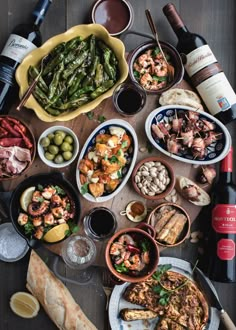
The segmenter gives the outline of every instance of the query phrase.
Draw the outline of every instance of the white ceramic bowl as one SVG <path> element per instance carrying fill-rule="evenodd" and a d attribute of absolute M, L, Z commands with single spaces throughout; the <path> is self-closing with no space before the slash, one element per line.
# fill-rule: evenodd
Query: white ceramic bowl
<path fill-rule="evenodd" d="M 111 199 L 121 191 L 125 185 L 131 175 L 136 161 L 138 149 L 138 140 L 135 132 L 131 125 L 125 121 L 120 119 L 112 119 L 107 121 L 106 121 L 98 126 L 90 135 L 84 145 L 82 149 L 79 157 L 78 162 L 76 173 L 76 178 L 78 187 L 80 192 L 83 185 L 81 184 L 80 177 L 80 173 L 79 166 L 80 162 L 85 156 L 93 147 L 95 144 L 95 139 L 98 134 L 104 134 L 108 132 L 110 126 L 114 126 L 123 128 L 132 138 L 132 151 L 126 156 L 127 162 L 122 171 L 122 179 L 121 183 L 117 186 L 115 190 L 110 193 L 105 193 L 101 196 L 96 198 L 89 192 L 82 194 L 84 198 L 92 202 L 105 202 Z"/>
<path fill-rule="evenodd" d="M 154 147 L 163 153 L 172 158 L 183 162 L 192 164 L 203 165 L 212 164 L 218 162 L 224 158 L 228 153 L 232 143 L 230 134 L 226 126 L 217 119 L 208 113 L 191 108 L 191 107 L 175 105 L 166 105 L 158 108 L 152 111 L 147 118 L 145 124 L 145 128 L 146 134 L 149 140 Z M 205 120 L 215 125 L 214 132 L 221 134 L 220 138 L 209 145 L 206 149 L 206 154 L 201 158 L 196 158 L 190 151 L 191 147 L 184 151 L 180 151 L 175 154 L 167 150 L 166 143 L 169 135 L 166 135 L 164 140 L 156 137 L 152 131 L 152 126 L 153 124 L 157 125 L 161 123 L 168 124 L 175 118 L 179 118 L 184 115 L 189 113 L 190 111 L 199 115 L 200 120 Z M 200 131 L 199 137 L 202 135 L 203 136 L 203 131 Z M 181 137 L 182 136 L 178 135 L 179 140 L 176 141 L 181 141 Z M 169 134 L 172 134 L 171 130 Z"/>
<path fill-rule="evenodd" d="M 79 141 L 75 133 L 70 128 L 63 126 L 56 125 L 48 128 L 41 134 L 38 140 L 37 147 L 38 153 L 41 160 L 47 165 L 51 167 L 59 169 L 65 167 L 69 165 L 74 161 L 77 156 L 79 152 Z M 40 142 L 41 142 L 42 138 L 46 137 L 48 134 L 53 133 L 58 130 L 64 131 L 64 132 L 72 137 L 74 141 L 73 144 L 73 155 L 71 159 L 67 161 L 66 160 L 62 163 L 58 164 L 51 160 L 49 160 L 44 156 L 45 151 L 43 147 Z"/>

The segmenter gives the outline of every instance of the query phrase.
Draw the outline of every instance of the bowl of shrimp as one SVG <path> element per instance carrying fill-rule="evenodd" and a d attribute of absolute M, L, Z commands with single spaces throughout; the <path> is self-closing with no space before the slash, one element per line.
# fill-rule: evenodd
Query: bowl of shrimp
<path fill-rule="evenodd" d="M 207 165 L 216 163 L 223 159 L 228 153 L 232 143 L 230 134 L 227 128 L 217 119 L 211 115 L 203 111 L 199 111 L 193 108 L 187 106 L 171 105 L 160 107 L 152 111 L 147 118 L 145 124 L 145 128 L 146 134 L 151 144 L 157 149 L 171 158 L 187 163 L 197 165 Z"/>
<path fill-rule="evenodd" d="M 171 88 L 177 84 L 183 79 L 184 71 L 184 67 L 180 56 L 177 50 L 173 46 L 166 42 L 160 41 L 163 51 L 169 64 L 174 67 L 174 77 L 172 78 L 168 75 L 167 64 L 163 58 L 159 48 L 155 42 L 148 42 L 144 43 L 136 48 L 130 55 L 128 61 L 130 78 L 134 81 L 139 83 L 148 93 L 155 93 L 160 94 L 165 91 Z"/>
<path fill-rule="evenodd" d="M 126 228 L 118 231 L 111 237 L 107 244 L 105 252 L 105 258 L 107 266 L 113 276 L 114 276 L 121 281 L 128 282 L 142 282 L 151 276 L 156 270 L 159 260 L 159 249 L 155 241 L 155 229 L 144 222 L 142 227 Z"/>

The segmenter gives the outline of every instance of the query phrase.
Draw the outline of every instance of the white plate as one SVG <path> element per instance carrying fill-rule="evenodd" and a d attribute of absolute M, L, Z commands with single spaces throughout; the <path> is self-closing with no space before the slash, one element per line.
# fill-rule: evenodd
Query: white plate
<path fill-rule="evenodd" d="M 122 296 L 126 288 L 131 283 L 124 283 L 123 285 L 119 285 L 115 286 L 110 299 L 109 308 L 109 319 L 112 330 L 139 330 L 143 329 L 148 330 L 154 330 L 158 320 L 158 318 L 142 321 L 143 320 L 129 321 L 124 321 L 119 317 L 119 313 L 121 309 L 126 308 L 141 308 L 140 306 L 132 304 L 124 300 Z M 171 264 L 172 266 L 171 270 L 173 270 L 182 274 L 191 279 L 193 279 L 192 275 L 192 268 L 189 262 L 180 259 L 169 257 L 160 257 L 159 265 L 164 264 Z M 209 330 L 214 330 L 218 329 L 220 321 L 217 309 L 210 307 L 209 323 L 206 329 Z M 211 287 L 215 290 L 211 282 L 207 279 Z"/>
<path fill-rule="evenodd" d="M 152 111 L 147 118 L 145 124 L 145 128 L 146 134 L 149 140 L 154 147 L 163 153 L 172 158 L 180 161 L 192 164 L 203 165 L 212 164 L 218 162 L 224 158 L 228 153 L 232 143 L 230 134 L 226 126 L 217 119 L 211 115 L 203 111 L 198 111 L 193 108 L 185 106 L 173 105 L 169 105 L 160 107 Z M 207 155 L 202 159 L 197 159 L 193 157 L 190 153 L 182 153 L 174 154 L 167 151 L 162 140 L 154 137 L 151 131 L 151 125 L 156 124 L 162 122 L 167 123 L 172 120 L 175 116 L 176 110 L 177 112 L 192 111 L 198 113 L 200 118 L 205 119 L 213 123 L 215 123 L 217 132 L 222 133 L 222 138 L 213 143 L 207 147 Z"/>
<path fill-rule="evenodd" d="M 76 172 L 76 177 L 77 185 L 80 192 L 82 186 L 80 180 L 79 173 L 80 175 L 79 166 L 79 162 L 95 144 L 95 139 L 98 134 L 103 134 L 108 131 L 109 127 L 114 126 L 123 128 L 128 134 L 132 136 L 133 141 L 132 143 L 133 149 L 131 155 L 129 155 L 128 160 L 126 166 L 122 169 L 123 177 L 122 181 L 118 186 L 112 193 L 104 195 L 100 197 L 96 198 L 89 193 L 83 194 L 84 198 L 92 202 L 105 202 L 111 199 L 120 192 L 128 180 L 131 174 L 135 164 L 137 156 L 138 148 L 138 141 L 137 136 L 134 130 L 131 125 L 127 122 L 123 120 L 119 119 L 112 119 L 107 121 L 106 121 L 98 126 L 90 135 L 84 145 L 81 151 L 78 161 Z"/>

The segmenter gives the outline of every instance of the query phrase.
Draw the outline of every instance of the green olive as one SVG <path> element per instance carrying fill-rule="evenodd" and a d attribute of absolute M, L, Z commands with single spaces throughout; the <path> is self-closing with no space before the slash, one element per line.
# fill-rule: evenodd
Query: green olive
<path fill-rule="evenodd" d="M 64 153 L 62 154 L 64 159 L 68 161 L 69 160 L 71 159 L 73 155 L 71 151 L 64 151 L 66 152 L 62 152 Z"/>
<path fill-rule="evenodd" d="M 55 156 L 55 155 L 49 152 L 45 152 L 45 154 L 44 155 L 47 160 L 53 160 Z"/>
<path fill-rule="evenodd" d="M 48 150 L 51 154 L 56 155 L 57 155 L 59 151 L 59 147 L 55 145 L 49 145 Z"/>
<path fill-rule="evenodd" d="M 54 136 L 54 134 L 52 133 L 50 133 L 46 136 L 50 139 L 48 140 L 53 140 Z"/>
<path fill-rule="evenodd" d="M 59 134 L 55 134 L 54 139 L 53 138 L 54 143 L 58 146 L 62 144 L 63 140 L 63 136 Z"/>
<path fill-rule="evenodd" d="M 57 130 L 56 129 L 55 134 L 57 134 L 61 135 L 63 139 L 65 138 L 66 134 L 67 133 L 61 130 Z"/>
<path fill-rule="evenodd" d="M 69 146 L 68 151 L 69 151 L 73 152 L 73 148 L 74 150 L 73 145 L 69 144 Z"/>
<path fill-rule="evenodd" d="M 60 147 L 61 150 L 64 151 L 70 151 L 70 149 L 71 145 L 69 143 L 65 142 L 63 142 Z"/>
<path fill-rule="evenodd" d="M 72 144 L 74 141 L 72 137 L 73 136 L 67 135 L 66 136 L 64 139 L 64 141 L 70 144 Z"/>
<path fill-rule="evenodd" d="M 64 162 L 64 157 L 63 159 L 62 155 L 59 154 L 54 158 L 54 162 L 58 164 L 60 164 Z"/>
<path fill-rule="evenodd" d="M 45 137 L 41 139 L 40 143 L 42 147 L 48 147 L 50 143 L 50 139 L 47 137 Z"/>

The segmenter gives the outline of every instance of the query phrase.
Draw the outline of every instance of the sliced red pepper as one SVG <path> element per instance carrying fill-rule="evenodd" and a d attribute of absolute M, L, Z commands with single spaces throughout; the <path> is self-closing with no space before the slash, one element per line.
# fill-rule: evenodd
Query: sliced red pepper
<path fill-rule="evenodd" d="M 33 145 L 28 137 L 24 134 L 19 126 L 15 125 L 14 127 L 16 131 L 18 131 L 23 139 L 25 144 L 27 148 L 31 149 L 33 146 Z"/>
<path fill-rule="evenodd" d="M 5 128 L 7 130 L 9 134 L 13 135 L 15 137 L 19 137 L 21 136 L 20 133 L 16 131 L 6 119 L 3 119 L 1 123 L 2 128 Z"/>
<path fill-rule="evenodd" d="M 130 244 L 127 245 L 127 250 L 133 253 L 141 253 L 140 249 Z"/>
<path fill-rule="evenodd" d="M 7 138 L 1 138 L 0 141 L 0 146 L 5 147 L 18 146 L 22 146 L 23 139 L 21 138 L 11 138 L 5 137 Z"/>

